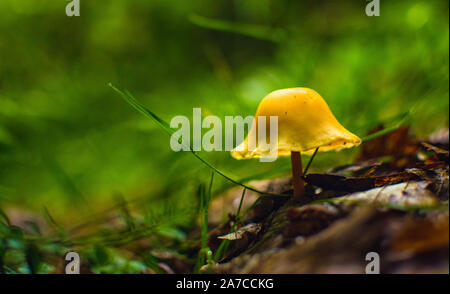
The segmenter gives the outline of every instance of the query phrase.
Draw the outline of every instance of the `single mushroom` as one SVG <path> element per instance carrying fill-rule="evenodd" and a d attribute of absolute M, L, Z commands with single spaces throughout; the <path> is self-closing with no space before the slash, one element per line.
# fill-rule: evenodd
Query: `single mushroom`
<path fill-rule="evenodd" d="M 231 151 L 232 156 L 237 159 L 258 158 L 270 155 L 266 147 L 260 148 L 261 144 L 257 136 L 258 124 L 258 117 L 266 117 L 266 133 L 270 132 L 269 123 L 269 116 L 278 116 L 278 137 L 277 156 L 291 156 L 294 196 L 300 199 L 304 194 L 304 186 L 301 153 L 312 154 L 319 147 L 318 151 L 323 152 L 356 146 L 361 143 L 360 138 L 350 132 L 339 123 L 322 97 L 315 90 L 300 87 L 277 90 L 267 95 L 260 103 L 247 138 L 241 144 Z M 256 142 L 249 144 L 249 138 L 256 138 Z"/>

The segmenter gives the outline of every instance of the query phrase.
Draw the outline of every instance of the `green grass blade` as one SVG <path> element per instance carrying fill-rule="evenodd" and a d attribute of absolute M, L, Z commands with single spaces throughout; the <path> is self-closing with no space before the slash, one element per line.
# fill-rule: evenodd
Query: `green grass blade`
<path fill-rule="evenodd" d="M 235 231 L 236 225 L 239 220 L 240 222 L 240 213 L 242 206 L 246 191 L 246 188 L 244 188 L 242 193 L 240 201 L 236 215 L 235 219 L 236 219 L 233 225 L 233 231 Z"/>
<path fill-rule="evenodd" d="M 200 204 L 201 202 L 200 209 L 200 215 L 203 215 L 206 210 L 206 202 L 205 198 L 204 185 L 200 185 L 199 191 L 200 195 Z M 206 235 L 206 229 L 204 220 L 205 218 L 204 216 L 202 220 L 201 233 L 201 247 L 202 249 L 206 247 L 206 240 L 207 242 Z"/>
<path fill-rule="evenodd" d="M 195 266 L 195 272 L 199 272 L 201 268 L 209 258 L 210 250 L 207 246 L 208 221 L 208 217 L 211 194 L 213 184 L 214 174 L 212 171 L 208 190 L 205 196 L 205 188 L 202 183 L 199 188 L 200 208 L 199 212 L 202 217 L 201 226 L 201 248 L 198 253 L 197 262 Z"/>
<path fill-rule="evenodd" d="M 151 119 L 156 123 L 170 135 L 173 135 L 175 131 L 171 128 L 169 124 L 147 108 L 133 97 L 129 92 L 124 92 L 120 90 L 114 86 L 109 82 L 109 86 L 115 91 L 127 102 L 134 108 L 147 117 Z M 194 151 L 192 150 L 191 146 L 184 145 L 184 147 L 188 148 L 193 155 L 204 164 L 215 172 L 231 182 L 235 184 L 243 187 L 260 194 L 271 194 L 261 191 L 257 190 L 257 189 L 239 182 L 233 179 L 220 170 L 215 167 L 210 163 L 203 158 Z"/>
<path fill-rule="evenodd" d="M 235 220 L 231 229 L 228 233 L 236 233 L 236 226 L 239 221 L 240 217 L 240 213 L 245 195 L 245 194 L 247 190 L 248 189 L 244 188 L 241 196 L 239 205 L 235 218 Z M 216 251 L 215 255 L 214 256 L 214 260 L 217 261 L 222 258 L 224 253 L 225 253 L 228 248 L 230 240 L 225 239 L 227 240 L 223 240 Z"/>
<path fill-rule="evenodd" d="M 110 83 L 109 82 L 109 86 L 115 91 L 127 102 L 134 108 L 140 112 L 142 114 L 151 119 L 170 135 L 171 135 L 175 132 L 174 131 L 167 122 L 166 122 L 136 100 L 128 91 L 124 92 L 120 90 L 114 86 Z"/>
<path fill-rule="evenodd" d="M 303 177 L 306 176 L 307 173 L 309 169 L 311 164 L 319 149 L 319 148 L 320 147 L 316 148 L 313 154 L 308 162 L 308 163 L 303 173 Z"/>
<path fill-rule="evenodd" d="M 213 187 L 214 172 L 211 172 L 210 182 L 207 194 L 202 198 L 204 198 L 203 213 L 203 217 L 202 236 L 202 249 L 206 248 L 208 222 L 209 202 L 210 204 L 212 185 Z"/>
<path fill-rule="evenodd" d="M 389 127 L 372 134 L 366 136 L 361 139 L 363 143 L 379 137 L 389 133 L 396 130 L 402 126 L 405 121 L 410 118 L 412 111 L 413 110 L 409 110 L 407 111 L 399 114 L 387 120 L 385 123 L 392 122 L 397 122 L 391 127 Z"/>
<path fill-rule="evenodd" d="M 362 143 L 364 143 L 366 142 L 374 139 L 387 134 L 398 129 L 401 125 L 402 124 L 397 124 L 397 125 L 387 128 L 386 128 L 375 133 L 374 133 L 362 138 Z"/>
<path fill-rule="evenodd" d="M 11 224 L 10 220 L 5 212 L 0 208 L 0 218 L 4 220 L 5 223 L 9 226 L 11 226 Z"/>
<path fill-rule="evenodd" d="M 274 42 L 276 43 L 281 42 L 286 39 L 286 32 L 281 29 L 276 29 L 261 25 L 247 24 L 215 19 L 211 18 L 204 17 L 196 14 L 189 15 L 189 20 L 194 24 L 201 27 L 214 30 L 226 32 L 234 33 L 259 39 Z"/>

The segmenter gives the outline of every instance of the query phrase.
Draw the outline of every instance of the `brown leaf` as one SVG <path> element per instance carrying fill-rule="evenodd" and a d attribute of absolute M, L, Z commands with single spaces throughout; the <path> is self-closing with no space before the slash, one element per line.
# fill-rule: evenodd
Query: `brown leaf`
<path fill-rule="evenodd" d="M 328 190 L 343 191 L 351 192 L 360 191 L 366 190 L 374 187 L 374 178 L 351 178 L 342 176 L 326 174 L 309 174 L 305 177 L 305 181 L 309 184 Z"/>
<path fill-rule="evenodd" d="M 435 153 L 435 158 L 430 158 L 426 160 L 428 161 L 436 162 L 441 161 L 448 165 L 449 161 L 449 151 L 435 146 L 426 142 L 423 142 L 421 143 L 427 150 L 432 151 Z"/>
<path fill-rule="evenodd" d="M 364 143 L 362 146 L 362 151 L 358 156 L 356 160 L 361 161 L 379 157 L 392 155 L 397 156 L 405 156 L 412 155 L 416 153 L 418 148 L 417 140 L 409 134 L 409 126 L 403 126 L 389 133 Z M 380 126 L 375 129 L 369 132 L 369 134 L 376 133 L 384 128 Z"/>
<path fill-rule="evenodd" d="M 292 238 L 298 236 L 309 236 L 318 232 L 328 227 L 336 219 L 345 215 L 334 206 L 328 203 L 323 203 L 319 204 L 311 204 L 300 207 L 290 207 L 287 212 L 287 218 L 291 221 L 286 227 L 283 232 L 284 238 Z"/>
<path fill-rule="evenodd" d="M 449 151 L 432 145 L 432 144 L 425 142 L 420 143 L 428 150 L 435 152 L 437 154 L 439 154 L 444 155 L 447 159 L 449 156 Z"/>
<path fill-rule="evenodd" d="M 424 208 L 436 206 L 439 202 L 435 196 L 428 188 L 430 182 L 421 181 L 419 182 L 409 182 L 396 184 L 394 185 L 379 187 L 363 192 L 359 192 L 335 199 L 335 203 L 355 204 L 356 203 L 371 203 L 382 204 L 402 208 L 408 208 L 417 207 Z"/>
<path fill-rule="evenodd" d="M 252 223 L 247 225 L 240 228 L 234 232 L 221 236 L 216 237 L 219 239 L 231 240 L 235 240 L 242 239 L 245 234 L 255 235 L 258 234 L 261 229 L 261 224 Z"/>
<path fill-rule="evenodd" d="M 326 190 L 353 192 L 363 191 L 378 187 L 390 185 L 414 180 L 429 179 L 429 177 L 420 178 L 416 173 L 410 172 L 401 172 L 385 176 L 369 177 L 347 177 L 335 175 L 323 174 L 310 174 L 305 177 L 306 182 L 312 185 L 314 185 Z"/>
<path fill-rule="evenodd" d="M 436 145 L 440 145 L 445 146 L 448 148 L 449 144 L 449 131 L 448 126 L 447 128 L 443 128 L 436 131 L 430 135 L 429 140 L 432 144 Z"/>
<path fill-rule="evenodd" d="M 335 222 L 327 229 L 311 237 L 302 244 L 295 244 L 283 250 L 269 251 L 249 257 L 245 256 L 234 259 L 232 262 L 217 267 L 215 272 L 242 273 L 249 273 L 253 274 L 258 273 L 284 274 L 289 273 L 363 273 L 365 267 L 364 254 L 370 251 L 373 244 L 379 240 L 382 233 L 382 229 L 388 222 L 384 214 L 380 215 L 372 208 L 365 207 L 355 211 L 347 218 Z"/>
<path fill-rule="evenodd" d="M 395 254 L 401 254 L 402 258 L 407 258 L 414 254 L 417 254 L 442 248 L 449 248 L 449 215 L 447 214 L 432 218 L 430 217 L 418 220 L 409 217 L 394 235 L 391 246 Z"/>
<path fill-rule="evenodd" d="M 391 175 L 385 176 L 379 176 L 374 178 L 374 186 L 377 187 L 391 185 L 403 182 L 405 182 L 413 180 L 418 180 L 420 179 L 416 174 L 407 172 L 399 172 L 401 173 L 396 173 Z"/>

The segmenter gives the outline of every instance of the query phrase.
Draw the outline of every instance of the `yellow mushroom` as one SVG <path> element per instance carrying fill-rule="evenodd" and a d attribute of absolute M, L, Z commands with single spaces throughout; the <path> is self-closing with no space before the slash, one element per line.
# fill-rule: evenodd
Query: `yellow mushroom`
<path fill-rule="evenodd" d="M 291 156 L 294 192 L 294 197 L 301 197 L 304 193 L 304 183 L 302 177 L 301 153 L 312 153 L 318 148 L 322 152 L 357 146 L 361 143 L 360 138 L 348 131 L 338 122 L 325 101 L 317 92 L 311 89 L 298 87 L 278 90 L 265 96 L 259 105 L 248 136 L 240 145 L 231 151 L 232 156 L 237 159 L 258 158 L 269 155 L 267 148 L 262 148 L 257 136 L 258 122 L 258 117 L 266 117 L 266 132 L 270 133 L 268 120 L 269 116 L 278 116 L 278 137 L 277 156 Z M 256 138 L 256 142 L 249 142 L 249 138 Z"/>

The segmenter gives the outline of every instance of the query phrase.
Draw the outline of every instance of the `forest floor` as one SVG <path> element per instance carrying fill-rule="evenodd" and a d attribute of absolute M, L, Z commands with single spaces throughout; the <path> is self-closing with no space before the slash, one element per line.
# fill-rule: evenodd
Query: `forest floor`
<path fill-rule="evenodd" d="M 299 202 L 291 197 L 260 196 L 250 191 L 246 192 L 241 210 L 248 210 L 244 218 L 238 219 L 233 231 L 236 216 L 229 214 L 229 220 L 225 225 L 213 216 L 209 218 L 208 246 L 214 253 L 226 239 L 227 249 L 218 263 L 211 262 L 200 270 L 204 272 L 221 273 L 365 273 L 367 265 L 373 260 L 373 252 L 379 260 L 379 272 L 384 273 L 448 273 L 449 269 L 449 161 L 448 130 L 439 131 L 426 140 L 420 140 L 410 135 L 407 127 L 402 127 L 392 132 L 365 143 L 354 164 L 334 168 L 325 174 L 310 174 L 306 176 L 306 197 Z M 210 216 L 219 215 L 226 205 L 226 211 L 236 211 L 242 194 L 242 189 L 233 189 L 212 202 L 209 212 Z M 251 184 L 266 192 L 292 195 L 290 177 L 256 182 Z M 376 270 L 371 264 L 367 270 Z"/>
<path fill-rule="evenodd" d="M 217 195 L 207 205 L 207 214 L 200 213 L 198 222 L 187 226 L 181 231 L 161 232 L 151 223 L 138 223 L 125 202 L 116 210 L 108 211 L 114 215 L 107 215 L 70 230 L 62 229 L 48 213 L 45 221 L 41 215 L 32 222 L 29 215 L 8 210 L 0 214 L 0 270 L 9 273 L 63 273 L 66 261 L 61 257 L 72 249 L 81 254 L 81 273 L 362 273 L 371 272 L 392 273 L 449 273 L 449 129 L 438 131 L 426 139 L 418 139 L 410 134 L 408 127 L 401 127 L 393 131 L 364 143 L 353 165 L 334 167 L 323 174 L 306 174 L 305 197 L 299 200 L 292 198 L 291 177 L 249 182 L 251 186 L 264 193 L 262 195 L 238 186 Z M 41 233 L 47 225 L 54 231 L 53 238 Z M 96 222 L 100 225 L 100 231 L 91 230 Z M 224 212 L 229 213 L 224 221 Z M 86 232 L 74 235 L 75 231 Z"/>

